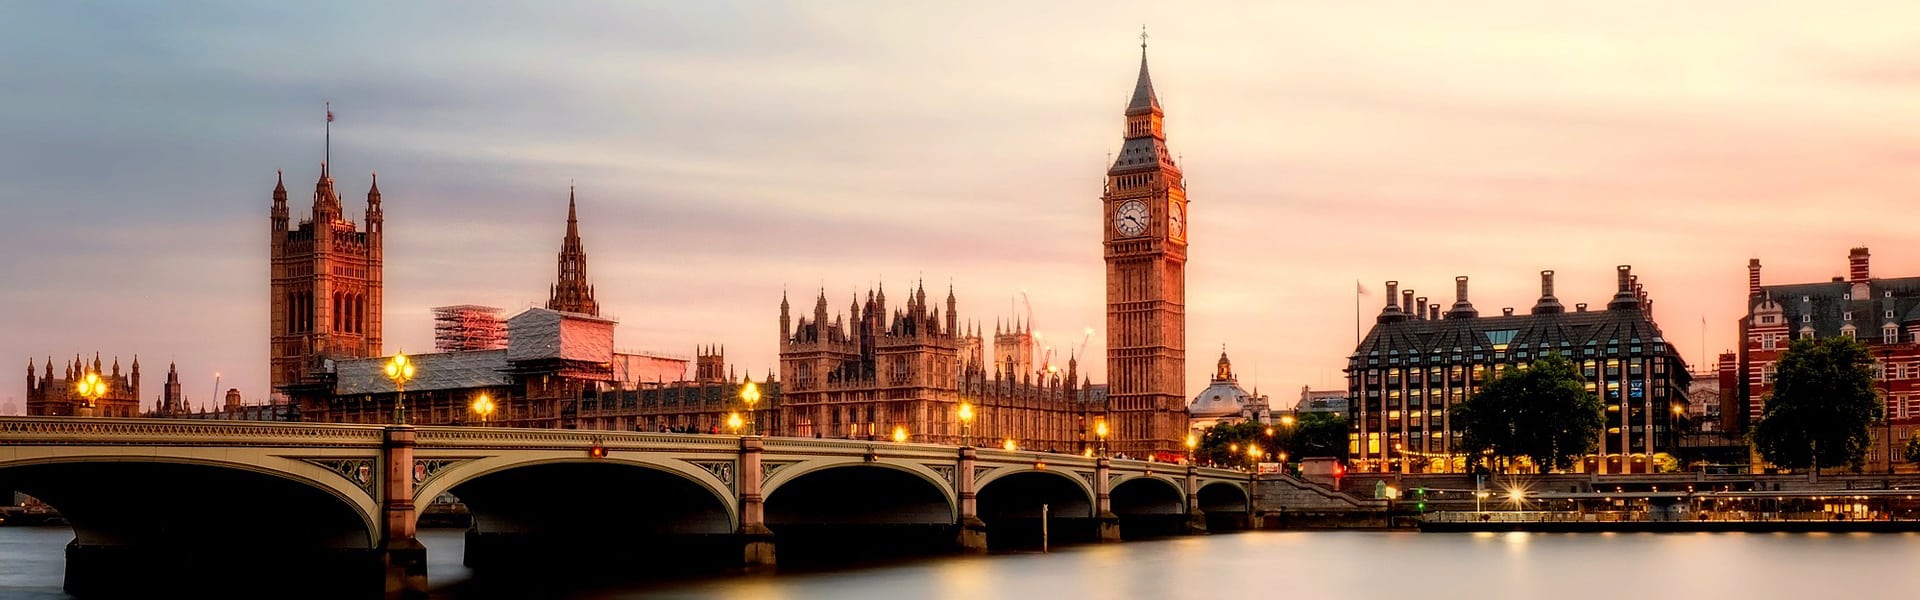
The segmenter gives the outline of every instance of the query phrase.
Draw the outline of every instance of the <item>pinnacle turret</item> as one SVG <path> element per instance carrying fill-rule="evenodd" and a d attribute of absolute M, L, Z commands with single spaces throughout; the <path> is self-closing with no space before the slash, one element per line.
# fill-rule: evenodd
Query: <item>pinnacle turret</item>
<path fill-rule="evenodd" d="M 574 189 L 570 186 L 569 190 L 568 213 L 566 231 L 558 258 L 558 281 L 551 287 L 551 295 L 546 309 L 599 316 L 599 307 L 593 296 L 593 287 L 588 283 L 586 254 L 579 235 L 576 203 Z"/>

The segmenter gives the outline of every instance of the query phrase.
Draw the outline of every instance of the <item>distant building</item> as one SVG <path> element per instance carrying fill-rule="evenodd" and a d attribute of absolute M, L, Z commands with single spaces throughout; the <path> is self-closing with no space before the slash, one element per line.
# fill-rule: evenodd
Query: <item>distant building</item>
<path fill-rule="evenodd" d="M 1885 472 L 1890 457 L 1898 468 L 1909 470 L 1914 466 L 1904 461 L 1903 447 L 1920 423 L 1920 322 L 1920 276 L 1880 278 L 1871 276 L 1868 247 L 1850 249 L 1847 276 L 1816 283 L 1762 285 L 1760 260 L 1749 261 L 1749 312 L 1741 322 L 1743 344 L 1737 361 L 1747 428 L 1762 418 L 1778 359 L 1794 339 L 1842 336 L 1866 343 L 1875 359 L 1875 388 L 1882 393 L 1883 406 L 1892 419 L 1868 428 L 1873 438 L 1868 450 L 1866 472 Z M 1886 440 L 1890 428 L 1893 440 Z"/>
<path fill-rule="evenodd" d="M 1722 411 L 1720 383 L 1717 372 L 1698 372 L 1690 374 L 1692 379 L 1687 390 L 1686 414 L 1694 430 L 1702 432 L 1712 432 L 1719 431 Z"/>
<path fill-rule="evenodd" d="M 408 355 L 417 375 L 404 386 L 406 421 L 416 424 L 473 424 L 484 419 L 488 424 L 512 427 L 650 429 L 665 423 L 679 430 L 712 431 L 711 410 L 682 401 L 688 398 L 721 398 L 740 384 L 719 379 L 724 358 L 703 348 L 697 357 L 700 380 L 687 380 L 688 359 L 661 354 L 618 352 L 613 344 L 616 321 L 601 317 L 587 277 L 587 259 L 580 236 L 575 195 L 570 189 L 566 231 L 559 256 L 558 277 L 545 308 L 529 309 L 495 324 L 496 310 L 472 305 L 436 309 L 436 345 L 457 349 Z M 195 418 L 285 418 L 321 422 L 389 423 L 402 393 L 383 371 L 391 356 L 323 356 L 301 385 L 281 388 L 293 398 L 290 406 L 275 402 L 256 406 L 232 402 L 218 410 L 192 412 Z M 777 385 L 766 381 L 762 410 L 776 410 L 779 397 Z M 483 415 L 474 409 L 483 396 L 492 403 L 493 413 Z M 622 392 L 645 391 L 630 405 L 619 401 Z"/>
<path fill-rule="evenodd" d="M 28 416 L 67 416 L 134 417 L 140 415 L 140 367 L 137 355 L 133 360 L 129 372 L 123 374 L 117 356 L 113 360 L 110 370 L 103 369 L 101 357 L 97 353 L 90 363 L 77 356 L 66 363 L 59 377 L 55 377 L 50 357 L 44 364 L 44 372 L 36 377 L 34 364 L 30 358 L 27 368 L 27 394 L 26 407 Z M 78 393 L 75 385 L 90 373 L 106 384 L 105 394 L 91 402 Z"/>
<path fill-rule="evenodd" d="M 8 415 L 10 416 L 19 414 L 19 407 L 16 402 L 10 400 L 0 405 L 0 415 Z"/>
<path fill-rule="evenodd" d="M 932 305 L 922 285 L 907 294 L 905 306 L 890 308 L 883 288 L 868 293 L 863 304 L 857 297 L 846 314 L 830 316 L 824 292 L 817 298 L 812 315 L 793 317 L 790 304 L 783 296 L 780 309 L 780 433 L 787 436 L 888 440 L 896 429 L 915 442 L 997 444 L 1009 439 L 1023 448 L 1077 453 L 1095 447 L 1098 423 L 1106 419 L 1105 404 L 1090 404 L 1091 383 L 1079 380 L 1076 360 L 1070 359 L 1064 368 L 1030 363 L 1032 347 L 1023 327 L 996 335 L 996 342 L 1006 340 L 1013 348 L 993 348 L 999 365 L 975 362 L 980 334 L 977 327 L 961 327 L 956 299 L 951 289 L 942 308 Z M 964 433 L 958 411 L 963 402 L 971 405 L 975 417 Z M 1109 438 L 1118 438 L 1118 422 L 1109 423 Z"/>
<path fill-rule="evenodd" d="M 1350 404 L 1345 390 L 1312 390 L 1307 386 L 1302 386 L 1301 397 L 1294 407 L 1294 413 L 1335 413 L 1345 417 L 1349 410 Z"/>
<path fill-rule="evenodd" d="M 1189 428 L 1193 430 L 1204 430 L 1219 424 L 1252 421 L 1266 423 L 1272 420 L 1267 398 L 1247 391 L 1239 385 L 1232 369 L 1230 360 L 1223 349 L 1209 386 L 1193 398 L 1187 406 L 1189 417 Z"/>
<path fill-rule="evenodd" d="M 310 396 L 322 392 L 325 361 L 370 357 L 382 354 L 383 244 L 381 194 L 374 179 L 366 195 L 365 228 L 347 218 L 328 166 L 323 162 L 313 195 L 310 218 L 292 224 L 283 177 L 278 177 L 273 191 L 270 224 L 270 296 L 269 327 L 271 364 L 270 383 L 276 392 Z"/>
<path fill-rule="evenodd" d="M 1503 308 L 1500 315 L 1483 317 L 1468 299 L 1466 276 L 1456 278 L 1456 302 L 1444 313 L 1410 291 L 1396 292 L 1398 282 L 1387 282 L 1387 304 L 1348 362 L 1351 432 L 1349 456 L 1356 470 L 1461 472 L 1469 458 L 1454 451 L 1463 433 L 1451 423 L 1451 410 L 1504 370 L 1554 353 L 1565 356 L 1580 368 L 1590 390 L 1598 394 L 1607 413 L 1597 452 L 1577 461 L 1576 471 L 1594 473 L 1641 473 L 1653 471 L 1656 455 L 1674 446 L 1672 405 L 1684 402 L 1690 380 L 1683 359 L 1666 340 L 1652 317 L 1652 302 L 1624 264 L 1617 270 L 1617 292 L 1604 311 L 1588 311 L 1585 303 L 1568 312 L 1553 294 L 1553 271 L 1542 271 L 1542 295 L 1527 315 Z"/>

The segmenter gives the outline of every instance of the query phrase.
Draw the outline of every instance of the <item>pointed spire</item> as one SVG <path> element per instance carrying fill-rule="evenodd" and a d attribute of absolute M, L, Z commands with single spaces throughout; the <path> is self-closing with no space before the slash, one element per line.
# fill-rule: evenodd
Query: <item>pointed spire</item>
<path fill-rule="evenodd" d="M 286 189 L 284 185 L 284 171 L 276 169 L 276 185 L 273 191 L 275 201 L 284 201 L 286 193 Z"/>
<path fill-rule="evenodd" d="M 1138 112 L 1159 112 L 1161 108 L 1151 82 L 1146 51 L 1147 47 L 1147 32 L 1143 24 L 1141 35 L 1141 60 L 1135 89 L 1132 94 L 1127 110 L 1128 115 Z"/>
<path fill-rule="evenodd" d="M 578 241 L 578 223 L 576 207 L 575 190 L 574 185 L 569 185 L 569 203 L 566 239 Z"/>
<path fill-rule="evenodd" d="M 599 316 L 599 306 L 593 295 L 593 287 L 588 283 L 586 254 L 578 230 L 577 208 L 574 187 L 569 185 L 568 213 L 566 232 L 558 259 L 558 276 L 546 309 L 578 313 Z"/>
<path fill-rule="evenodd" d="M 377 170 L 370 173 L 371 183 L 367 196 L 370 205 L 378 205 L 381 198 L 381 193 L 377 184 Z"/>

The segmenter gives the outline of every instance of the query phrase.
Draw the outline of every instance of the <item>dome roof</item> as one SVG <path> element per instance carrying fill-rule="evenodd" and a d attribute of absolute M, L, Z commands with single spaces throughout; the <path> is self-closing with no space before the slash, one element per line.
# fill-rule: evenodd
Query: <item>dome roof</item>
<path fill-rule="evenodd" d="M 1189 403 L 1188 408 L 1190 418 L 1214 418 L 1240 415 L 1246 408 L 1251 396 L 1233 380 L 1216 380 Z"/>

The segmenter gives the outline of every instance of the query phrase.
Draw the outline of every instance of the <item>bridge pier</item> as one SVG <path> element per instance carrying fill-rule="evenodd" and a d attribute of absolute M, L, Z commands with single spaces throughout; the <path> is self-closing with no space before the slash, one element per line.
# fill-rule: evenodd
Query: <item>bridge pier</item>
<path fill-rule="evenodd" d="M 758 436 L 741 437 L 741 461 L 738 505 L 740 509 L 740 528 L 737 535 L 741 546 L 741 566 L 751 572 L 768 571 L 777 564 L 774 534 L 765 524 L 765 498 L 761 488 L 763 477 L 762 455 L 764 448 L 764 439 Z"/>
<path fill-rule="evenodd" d="M 416 432 L 412 426 L 396 425 L 384 429 L 382 452 L 383 461 L 381 480 L 382 503 L 384 519 L 378 552 L 384 573 L 383 594 L 389 600 L 424 599 L 428 591 L 426 548 L 416 538 L 416 511 L 413 499 L 413 450 L 416 444 Z"/>
<path fill-rule="evenodd" d="M 1096 459 L 1094 481 L 1092 482 L 1096 490 L 1094 511 L 1096 523 L 1097 540 L 1102 543 L 1116 543 L 1122 541 L 1119 517 L 1112 511 L 1110 459 L 1104 455 Z"/>
<path fill-rule="evenodd" d="M 1199 507 L 1197 466 L 1189 463 L 1184 481 L 1186 497 L 1187 511 L 1186 533 L 1190 535 L 1207 534 L 1207 515 Z"/>
<path fill-rule="evenodd" d="M 957 469 L 956 474 L 959 499 L 959 519 L 956 544 L 961 551 L 968 554 L 983 554 L 988 551 L 986 522 L 979 518 L 977 496 L 975 485 L 974 467 L 977 457 L 977 450 L 971 446 L 963 446 L 958 449 Z"/>

